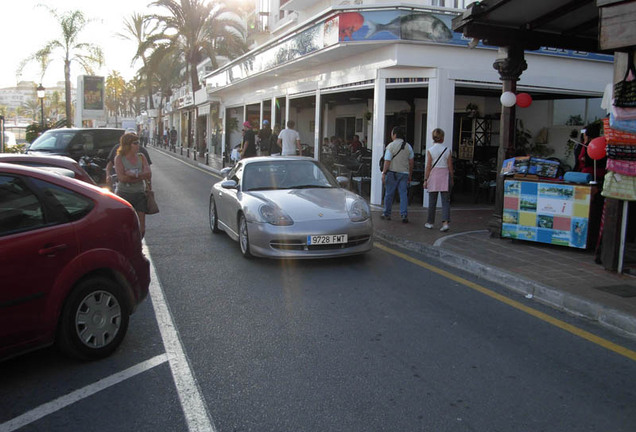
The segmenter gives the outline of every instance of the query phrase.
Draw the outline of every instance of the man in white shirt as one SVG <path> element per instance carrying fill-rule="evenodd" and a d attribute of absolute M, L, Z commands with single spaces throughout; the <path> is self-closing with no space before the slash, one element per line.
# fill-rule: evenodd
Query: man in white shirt
<path fill-rule="evenodd" d="M 296 150 L 298 150 L 298 155 L 302 155 L 302 151 L 300 139 L 298 132 L 294 130 L 295 122 L 290 119 L 287 123 L 287 128 L 281 131 L 278 137 L 278 144 L 282 149 L 282 156 L 291 156 L 296 155 Z"/>

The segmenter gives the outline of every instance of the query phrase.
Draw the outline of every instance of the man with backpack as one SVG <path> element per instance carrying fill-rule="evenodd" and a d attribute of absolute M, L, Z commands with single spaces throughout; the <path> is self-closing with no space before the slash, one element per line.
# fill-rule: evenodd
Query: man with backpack
<path fill-rule="evenodd" d="M 391 215 L 392 205 L 396 190 L 399 194 L 400 198 L 400 215 L 403 223 L 408 223 L 408 186 L 411 181 L 414 163 L 414 153 L 410 144 L 405 141 L 405 135 L 404 128 L 397 126 L 392 129 L 391 134 L 393 141 L 387 145 L 384 156 L 384 165 L 382 171 L 382 180 L 385 186 L 384 209 L 381 218 L 385 220 L 391 220 Z"/>

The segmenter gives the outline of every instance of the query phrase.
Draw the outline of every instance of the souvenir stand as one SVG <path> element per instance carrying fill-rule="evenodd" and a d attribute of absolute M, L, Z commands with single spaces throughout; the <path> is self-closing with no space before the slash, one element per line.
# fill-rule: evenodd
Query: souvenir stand
<path fill-rule="evenodd" d="M 595 183 L 586 175 L 582 183 L 567 182 L 556 178 L 558 162 L 528 157 L 522 157 L 505 161 L 502 174 L 508 176 L 504 182 L 504 199 L 502 221 L 502 237 L 580 248 L 589 247 L 588 239 L 591 203 L 594 196 L 597 192 Z"/>

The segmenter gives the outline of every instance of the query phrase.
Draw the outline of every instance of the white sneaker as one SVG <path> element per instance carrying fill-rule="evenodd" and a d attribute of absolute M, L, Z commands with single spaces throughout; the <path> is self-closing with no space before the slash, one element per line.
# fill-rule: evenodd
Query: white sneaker
<path fill-rule="evenodd" d="M 434 225 L 429 223 L 425 223 L 425 228 L 430 229 L 431 229 L 435 226 Z"/>
<path fill-rule="evenodd" d="M 444 224 L 440 229 L 440 231 L 445 232 L 449 230 L 449 226 L 448 224 Z"/>

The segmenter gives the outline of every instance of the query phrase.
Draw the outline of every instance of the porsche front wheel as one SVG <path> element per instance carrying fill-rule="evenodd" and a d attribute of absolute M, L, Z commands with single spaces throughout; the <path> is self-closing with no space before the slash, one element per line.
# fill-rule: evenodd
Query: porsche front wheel
<path fill-rule="evenodd" d="M 250 248 L 247 223 L 245 216 L 242 213 L 239 218 L 239 240 L 240 248 L 242 253 L 245 258 L 250 258 L 253 256 L 250 252 Z"/>

